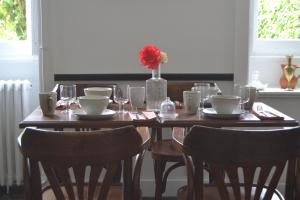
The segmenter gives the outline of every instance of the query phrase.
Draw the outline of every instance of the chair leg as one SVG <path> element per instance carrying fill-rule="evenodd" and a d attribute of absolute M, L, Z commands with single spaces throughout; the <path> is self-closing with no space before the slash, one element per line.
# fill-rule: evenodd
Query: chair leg
<path fill-rule="evenodd" d="M 169 167 L 166 171 L 165 169 L 166 163 L 165 161 L 163 171 L 165 171 L 163 176 L 162 183 L 162 193 L 164 193 L 166 189 L 167 181 L 167 179 L 169 175 L 173 170 L 177 168 L 186 165 L 182 162 L 177 162 Z"/>
<path fill-rule="evenodd" d="M 163 165 L 163 161 L 159 159 L 155 159 L 154 161 L 154 165 L 155 181 L 155 200 L 162 200 L 162 196 L 163 190 L 162 192 L 163 187 L 162 183 L 163 179 L 163 170 L 164 172 Z"/>

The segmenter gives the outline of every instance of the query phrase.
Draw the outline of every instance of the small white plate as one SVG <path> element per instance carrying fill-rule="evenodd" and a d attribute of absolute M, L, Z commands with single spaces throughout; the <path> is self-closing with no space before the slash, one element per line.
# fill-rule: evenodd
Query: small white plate
<path fill-rule="evenodd" d="M 77 110 L 74 110 L 73 113 L 75 115 L 80 119 L 88 119 L 92 120 L 101 119 L 108 119 L 114 116 L 117 113 L 114 111 L 109 109 L 105 109 L 102 113 L 96 114 L 87 114 L 81 109 Z"/>
<path fill-rule="evenodd" d="M 163 119 L 176 119 L 176 118 L 178 115 L 178 113 L 177 113 L 170 115 L 164 115 L 160 113 L 159 112 L 158 116 Z"/>
<path fill-rule="evenodd" d="M 241 111 L 235 111 L 234 113 L 230 114 L 219 114 L 212 108 L 207 108 L 203 110 L 203 112 L 204 116 L 213 118 L 224 119 L 238 119 L 242 113 Z"/>

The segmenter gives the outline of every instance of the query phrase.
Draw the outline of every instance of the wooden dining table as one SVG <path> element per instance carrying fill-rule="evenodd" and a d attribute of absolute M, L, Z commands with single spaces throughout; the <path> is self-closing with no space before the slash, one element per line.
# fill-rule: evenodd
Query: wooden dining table
<path fill-rule="evenodd" d="M 184 108 L 177 109 L 178 116 L 173 119 L 166 119 L 159 117 L 155 112 L 156 117 L 150 119 L 141 112 L 139 113 L 144 117 L 132 117 L 133 115 L 128 112 L 124 114 L 116 114 L 111 118 L 107 119 L 89 120 L 82 120 L 73 114 L 73 111 L 66 112 L 63 110 L 56 110 L 53 116 L 43 116 L 41 109 L 38 107 L 22 121 L 18 124 L 20 128 L 32 127 L 43 128 L 48 128 L 60 130 L 67 128 L 84 129 L 114 128 L 128 125 L 141 126 L 145 126 L 151 128 L 183 127 L 190 127 L 194 125 L 201 125 L 213 127 L 290 127 L 299 125 L 298 121 L 291 117 L 261 102 L 255 102 L 252 108 L 260 107 L 280 117 L 280 119 L 261 119 L 251 111 L 243 113 L 240 117 L 232 119 L 214 118 L 206 117 L 200 114 L 190 115 L 184 113 Z M 117 106 L 112 106 L 113 110 Z"/>

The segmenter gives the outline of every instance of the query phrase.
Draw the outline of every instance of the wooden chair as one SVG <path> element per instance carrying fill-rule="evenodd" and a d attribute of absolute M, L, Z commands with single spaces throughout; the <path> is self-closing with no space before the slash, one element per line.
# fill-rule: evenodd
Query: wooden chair
<path fill-rule="evenodd" d="M 141 199 L 140 184 L 139 186 L 140 172 L 144 153 L 149 141 L 149 133 L 147 128 L 140 128 L 138 132 L 135 127 L 130 126 L 103 131 L 77 132 L 66 132 L 50 131 L 27 128 L 20 136 L 18 140 L 19 145 L 24 158 L 24 174 L 25 192 L 26 200 L 56 199 L 59 200 L 87 199 L 89 200 L 98 199 L 102 200 L 107 199 L 121 199 L 132 200 Z M 113 179 L 121 159 L 123 162 L 123 185 L 113 183 Z M 43 169 L 50 185 L 42 188 L 39 162 Z M 134 164 L 131 159 L 136 156 Z"/>
<path fill-rule="evenodd" d="M 157 129 L 156 135 L 157 139 L 156 141 L 152 143 L 151 147 L 151 151 L 152 157 L 154 161 L 155 186 L 155 200 L 162 200 L 162 195 L 165 191 L 168 177 L 171 172 L 175 169 L 181 166 L 184 166 L 184 161 L 181 153 L 172 142 L 172 139 L 163 139 L 162 134 L 162 129 Z M 193 82 L 183 81 L 185 82 L 168 82 L 167 96 L 171 98 L 172 101 L 176 101 L 183 102 L 183 90 L 190 90 L 193 86 Z M 167 163 L 174 163 L 170 167 L 166 169 Z"/>
<path fill-rule="evenodd" d="M 299 197 L 295 197 L 296 184 L 296 176 L 295 169 L 296 157 L 299 156 L 300 132 L 300 127 L 295 128 L 276 130 L 254 131 L 217 129 L 199 126 L 195 126 L 191 130 L 184 138 L 182 149 L 184 153 L 188 175 L 188 186 L 178 190 L 178 199 L 182 199 L 227 200 L 231 199 L 238 200 L 282 200 L 284 198 L 276 188 L 287 162 L 288 164 L 286 177 L 285 200 L 299 199 Z M 208 170 L 214 179 L 214 184 L 204 184 L 203 175 L 204 163 L 208 164 Z"/>

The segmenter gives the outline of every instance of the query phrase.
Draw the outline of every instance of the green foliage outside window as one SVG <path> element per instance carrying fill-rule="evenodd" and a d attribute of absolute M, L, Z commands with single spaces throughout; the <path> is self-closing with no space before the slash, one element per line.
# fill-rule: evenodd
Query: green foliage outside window
<path fill-rule="evenodd" d="M 0 0 L 0 40 L 26 40 L 27 36 L 26 29 L 26 13 L 25 0 Z"/>
<path fill-rule="evenodd" d="M 258 38 L 263 39 L 300 39 L 300 0 L 259 0 L 258 21 Z"/>

